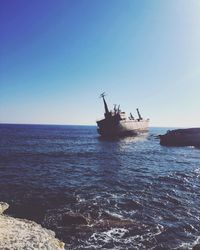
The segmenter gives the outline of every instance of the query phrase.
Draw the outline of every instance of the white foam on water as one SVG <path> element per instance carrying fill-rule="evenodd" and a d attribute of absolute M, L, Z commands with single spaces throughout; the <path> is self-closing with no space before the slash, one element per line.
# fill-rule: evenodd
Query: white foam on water
<path fill-rule="evenodd" d="M 156 231 L 155 232 L 151 232 L 149 229 L 148 232 L 142 235 L 138 235 L 132 236 L 128 238 L 125 239 L 124 242 L 125 245 L 130 245 L 136 249 L 141 249 L 146 248 L 145 243 L 146 242 L 148 241 L 149 242 L 156 238 L 154 237 L 160 234 L 164 231 L 164 227 L 162 225 L 158 224 L 156 227 Z M 154 248 L 150 248 L 148 249 L 152 249 Z"/>
<path fill-rule="evenodd" d="M 87 246 L 83 245 L 79 246 L 83 248 L 82 249 L 100 249 L 98 248 L 102 246 L 90 244 Z M 82 248 L 78 248 L 80 249 Z"/>
<path fill-rule="evenodd" d="M 148 239 L 150 240 L 151 239 L 158 235 L 160 235 L 164 230 L 164 226 L 163 226 L 159 224 L 156 226 L 156 231 L 154 232 L 149 231 L 149 232 L 143 235 L 143 237 L 145 240 Z"/>
<path fill-rule="evenodd" d="M 86 201 L 86 199 L 84 198 L 82 198 L 78 195 L 76 196 L 79 203 L 80 202 L 81 203 Z"/>
<path fill-rule="evenodd" d="M 155 236 L 161 234 L 164 230 L 164 226 L 160 224 L 159 223 L 156 227 L 157 231 L 158 230 L 154 235 Z"/>
<path fill-rule="evenodd" d="M 126 194 L 121 194 L 111 193 L 106 191 L 105 194 L 112 198 L 113 199 L 117 199 L 118 200 L 125 197 Z"/>
<path fill-rule="evenodd" d="M 188 250 L 192 250 L 195 245 L 200 244 L 200 236 L 198 236 L 195 240 L 194 242 L 190 243 L 182 243 L 178 246 L 177 250 L 178 248 Z"/>
<path fill-rule="evenodd" d="M 121 239 L 125 234 L 126 233 L 130 232 L 126 229 L 122 228 L 115 228 L 113 229 L 112 229 L 106 232 L 106 233 L 110 238 L 111 236 L 114 240 L 118 240 L 119 238 Z"/>
<path fill-rule="evenodd" d="M 133 211 L 123 211 L 124 215 L 125 215 L 129 216 L 129 220 L 132 220 L 130 218 L 134 216 L 137 212 L 136 210 L 131 210 Z"/>
<path fill-rule="evenodd" d="M 193 214 L 189 211 L 187 211 L 187 214 L 191 216 L 191 218 L 195 218 L 196 220 L 200 221 L 200 216 L 197 216 Z"/>
<path fill-rule="evenodd" d="M 101 241 L 103 243 L 116 242 L 120 242 L 122 237 L 127 233 L 130 232 L 126 229 L 122 228 L 112 228 L 114 229 L 110 229 L 110 230 L 99 233 L 93 233 L 89 239 L 89 243 L 90 241 L 94 241 L 96 242 Z"/>
<path fill-rule="evenodd" d="M 103 198 L 99 195 L 98 195 L 94 197 L 94 200 L 102 199 Z"/>
<path fill-rule="evenodd" d="M 111 212 L 107 210 L 105 210 L 106 213 L 114 217 L 121 219 L 123 219 L 123 216 L 119 214 L 112 212 Z"/>
<path fill-rule="evenodd" d="M 195 177 L 199 178 L 200 176 L 200 168 L 198 168 L 194 170 L 194 173 L 198 175 Z"/>

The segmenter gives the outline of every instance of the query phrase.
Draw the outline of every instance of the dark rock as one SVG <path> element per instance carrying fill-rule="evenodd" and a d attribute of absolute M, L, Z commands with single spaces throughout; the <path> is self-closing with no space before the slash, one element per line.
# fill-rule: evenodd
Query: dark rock
<path fill-rule="evenodd" d="M 87 219 L 82 215 L 80 214 L 68 213 L 66 213 L 62 215 L 62 220 L 61 224 L 64 226 L 79 225 L 87 225 L 88 223 Z"/>
<path fill-rule="evenodd" d="M 200 250 L 200 244 L 198 244 L 196 245 L 191 249 L 194 250 Z"/>
<path fill-rule="evenodd" d="M 78 210 L 80 214 L 83 214 L 84 216 L 85 212 L 90 219 L 91 220 L 95 220 L 99 219 L 100 213 L 100 207 L 97 205 L 93 204 L 89 204 L 89 206 L 86 202 L 86 204 L 83 205 L 83 203 L 80 209 Z"/>
<path fill-rule="evenodd" d="M 192 146 L 199 147 L 200 145 L 200 128 L 190 128 L 186 129 L 178 129 L 169 131 L 168 130 L 166 134 L 158 136 L 160 137 L 160 144 L 166 146 Z"/>
<path fill-rule="evenodd" d="M 134 210 L 138 210 L 142 209 L 142 204 L 141 204 L 137 201 L 127 199 L 127 200 L 122 203 L 119 204 L 119 206 L 123 209 Z"/>

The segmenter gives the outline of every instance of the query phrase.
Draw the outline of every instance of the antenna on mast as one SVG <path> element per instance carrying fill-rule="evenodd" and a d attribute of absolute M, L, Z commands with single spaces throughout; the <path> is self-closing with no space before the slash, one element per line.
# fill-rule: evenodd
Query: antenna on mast
<path fill-rule="evenodd" d="M 106 96 L 105 92 L 103 92 L 100 96 L 100 98 L 103 98 L 104 105 L 105 111 L 105 115 L 106 117 L 109 113 L 108 107 L 104 97 Z"/>
<path fill-rule="evenodd" d="M 100 96 L 100 98 L 104 98 L 106 95 L 104 91 Z"/>

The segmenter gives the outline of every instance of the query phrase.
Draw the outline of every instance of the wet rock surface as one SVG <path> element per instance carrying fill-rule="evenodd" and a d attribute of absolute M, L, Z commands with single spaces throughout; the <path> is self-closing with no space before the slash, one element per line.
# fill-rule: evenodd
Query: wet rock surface
<path fill-rule="evenodd" d="M 192 250 L 200 250 L 200 244 L 198 244 L 194 246 Z"/>
<path fill-rule="evenodd" d="M 96 242 L 98 242 L 103 247 L 105 247 L 106 238 L 109 238 L 109 242 L 112 238 L 117 242 L 120 238 L 128 236 L 128 234 L 137 234 L 141 232 L 139 231 L 145 230 L 145 225 L 141 226 L 135 221 L 131 219 L 127 219 L 117 214 L 112 214 L 108 211 L 103 211 L 96 205 L 90 205 L 88 209 L 84 210 L 88 212 L 81 214 L 79 210 L 79 212 L 73 212 L 70 210 L 49 210 L 49 211 L 44 220 L 44 225 L 49 228 L 57 232 L 58 237 L 67 243 L 70 249 L 80 249 L 76 247 L 77 241 L 80 241 L 80 245 L 82 244 L 83 249 Z M 79 239 L 82 238 L 81 242 Z M 84 209 L 86 207 L 83 205 Z"/>
<path fill-rule="evenodd" d="M 62 226 L 80 225 L 87 225 L 88 223 L 87 219 L 83 216 L 80 214 L 69 213 L 65 213 L 64 215 L 63 213 L 62 219 L 62 223 L 61 221 Z"/>

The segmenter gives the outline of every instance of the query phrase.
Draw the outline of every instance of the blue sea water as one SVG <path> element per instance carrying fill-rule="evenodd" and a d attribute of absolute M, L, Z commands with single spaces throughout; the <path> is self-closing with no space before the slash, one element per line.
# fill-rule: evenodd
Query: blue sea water
<path fill-rule="evenodd" d="M 0 201 L 8 202 L 10 207 L 7 213 L 16 217 L 31 219 L 56 232 L 56 236 L 66 243 L 66 249 L 190 249 L 200 242 L 200 149 L 189 147 L 165 147 L 160 145 L 157 136 L 166 132 L 168 128 L 151 128 L 148 134 L 137 137 L 129 137 L 113 140 L 107 140 L 99 138 L 95 126 L 65 126 L 43 125 L 12 125 L 0 124 Z"/>

